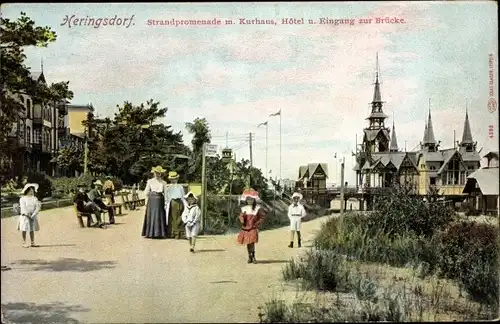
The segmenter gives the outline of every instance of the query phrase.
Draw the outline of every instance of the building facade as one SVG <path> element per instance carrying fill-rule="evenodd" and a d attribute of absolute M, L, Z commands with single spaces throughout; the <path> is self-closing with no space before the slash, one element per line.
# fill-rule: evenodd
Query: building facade
<path fill-rule="evenodd" d="M 58 150 L 58 143 L 60 135 L 59 124 L 59 119 L 63 117 L 67 113 L 66 102 L 61 102 L 45 103 L 33 96 L 18 93 L 17 98 L 22 104 L 24 108 L 19 112 L 17 121 L 15 121 L 8 140 L 8 145 L 13 149 L 12 158 L 13 163 L 12 176 L 18 176 L 30 171 L 43 171 L 50 175 L 55 175 L 57 170 L 54 158 Z M 42 70 L 42 72 L 31 73 L 31 78 L 36 82 L 46 83 L 45 77 Z"/>
<path fill-rule="evenodd" d="M 356 175 L 356 185 L 360 191 L 376 191 L 390 188 L 395 184 L 404 184 L 416 195 L 425 195 L 434 190 L 440 194 L 452 198 L 463 197 L 463 190 L 467 177 L 480 167 L 480 157 L 476 149 L 477 143 L 473 141 L 468 113 L 465 114 L 464 129 L 462 139 L 455 148 L 440 149 L 440 142 L 435 140 L 430 109 L 424 132 L 424 136 L 418 151 L 407 152 L 399 150 L 394 121 L 390 130 L 386 125 L 386 120 L 388 116 L 384 114 L 379 82 L 378 63 L 373 98 L 371 104 L 371 112 L 367 119 L 369 123 L 368 127 L 364 128 L 361 146 L 356 148 L 356 164 L 354 168 Z"/>
<path fill-rule="evenodd" d="M 474 208 L 479 211 L 484 215 L 491 215 L 500 216 L 499 183 L 499 152 L 491 152 L 484 156 L 487 160 L 487 166 L 476 171 L 467 177 L 467 180 L 463 192 L 469 195 L 469 200 Z"/>
<path fill-rule="evenodd" d="M 86 111 L 94 111 L 90 105 L 84 106 L 69 105 L 67 101 L 44 103 L 36 97 L 24 94 L 17 94 L 17 98 L 24 108 L 19 112 L 18 119 L 14 122 L 12 130 L 8 137 L 8 144 L 12 151 L 11 159 L 13 166 L 10 177 L 20 176 L 30 171 L 43 172 L 51 176 L 66 175 L 67 171 L 60 170 L 57 165 L 58 150 L 66 145 L 76 145 L 83 148 L 82 121 L 86 119 L 88 113 L 82 113 L 82 107 L 86 107 Z M 31 73 L 31 78 L 36 82 L 47 83 L 43 71 Z M 70 132 L 71 127 L 75 128 Z"/>

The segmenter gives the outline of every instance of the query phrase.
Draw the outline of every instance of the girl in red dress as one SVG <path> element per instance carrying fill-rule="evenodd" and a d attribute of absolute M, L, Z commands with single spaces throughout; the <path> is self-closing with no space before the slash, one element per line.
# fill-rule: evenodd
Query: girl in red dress
<path fill-rule="evenodd" d="M 240 199 L 246 201 L 246 206 L 241 207 L 241 213 L 239 217 L 241 224 L 241 230 L 237 238 L 237 242 L 240 244 L 246 244 L 249 258 L 247 263 L 257 263 L 255 256 L 255 245 L 258 241 L 258 227 L 263 223 L 265 215 L 264 210 L 256 203 L 259 199 L 258 193 L 253 189 L 246 189 Z"/>

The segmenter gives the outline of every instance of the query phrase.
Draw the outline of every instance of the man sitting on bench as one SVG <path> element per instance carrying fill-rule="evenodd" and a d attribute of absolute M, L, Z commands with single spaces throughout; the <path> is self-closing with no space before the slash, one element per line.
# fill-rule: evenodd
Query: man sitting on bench
<path fill-rule="evenodd" d="M 104 197 L 101 189 L 103 184 L 100 180 L 96 180 L 93 184 L 93 188 L 88 194 L 89 199 L 96 204 L 99 208 L 108 210 L 109 220 L 110 220 L 110 224 L 114 224 L 115 223 L 114 214 L 114 210 L 111 206 L 107 206 L 104 202 L 103 199 Z"/>
<path fill-rule="evenodd" d="M 74 202 L 77 206 L 77 211 L 82 213 L 86 213 L 91 214 L 95 214 L 97 221 L 97 225 L 101 228 L 105 227 L 101 219 L 101 211 L 99 207 L 93 202 L 89 198 L 85 191 L 85 185 L 78 185 L 78 191 L 75 197 Z"/>

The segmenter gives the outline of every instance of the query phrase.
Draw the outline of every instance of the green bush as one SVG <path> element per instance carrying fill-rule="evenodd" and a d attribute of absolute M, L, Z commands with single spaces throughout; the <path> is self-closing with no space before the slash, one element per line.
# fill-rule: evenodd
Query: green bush
<path fill-rule="evenodd" d="M 431 237 L 437 231 L 444 228 L 456 219 L 456 215 L 453 209 L 448 207 L 437 201 L 436 197 L 432 196 L 427 197 L 427 202 L 416 196 L 410 194 L 410 188 L 402 187 L 393 187 L 389 195 L 378 196 L 374 203 L 374 208 L 373 219 L 375 224 L 390 236 L 399 235 L 410 232 L 414 233 L 419 236 Z"/>
<path fill-rule="evenodd" d="M 398 235 L 389 236 L 381 229 L 377 229 L 374 218 L 370 215 L 365 215 L 358 213 L 346 213 L 344 217 L 336 217 L 331 219 L 324 224 L 316 236 L 314 242 L 316 248 L 322 250 L 329 250 L 347 257 L 367 262 L 376 262 L 385 263 L 394 266 L 406 266 L 408 265 L 419 266 L 424 262 L 426 271 L 430 273 L 434 271 L 437 258 L 437 254 L 434 241 L 423 236 L 418 236 L 412 233 L 402 233 Z"/>
<path fill-rule="evenodd" d="M 346 290 L 349 284 L 349 272 L 346 265 L 346 261 L 338 254 L 332 251 L 319 251 L 311 250 L 306 252 L 303 258 L 296 260 L 292 259 L 289 264 L 283 267 L 282 272 L 284 280 L 293 280 L 300 279 L 306 289 L 314 289 L 328 291 L 341 291 Z"/>
<path fill-rule="evenodd" d="M 472 299 L 481 303 L 491 305 L 498 305 L 498 290 L 499 286 L 498 267 L 498 229 L 490 225 L 464 221 L 453 225 L 439 235 L 439 246 L 438 244 L 440 274 L 444 277 L 458 281 L 469 294 Z"/>
<path fill-rule="evenodd" d="M 40 200 L 45 199 L 43 198 L 51 197 L 52 193 L 52 183 L 50 177 L 45 174 L 46 173 L 38 172 L 30 172 L 26 174 L 26 179 L 28 183 L 37 183 L 39 186 L 38 190 L 36 194 L 37 198 Z"/>

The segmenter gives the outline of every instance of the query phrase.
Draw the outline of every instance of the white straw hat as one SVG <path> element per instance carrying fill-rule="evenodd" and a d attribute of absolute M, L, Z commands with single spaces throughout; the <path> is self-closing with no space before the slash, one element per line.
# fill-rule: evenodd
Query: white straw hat
<path fill-rule="evenodd" d="M 21 192 L 22 192 L 23 196 L 24 195 L 27 189 L 31 187 L 33 187 L 36 193 L 38 191 L 39 187 L 39 185 L 35 183 L 27 183 L 23 188 Z"/>

